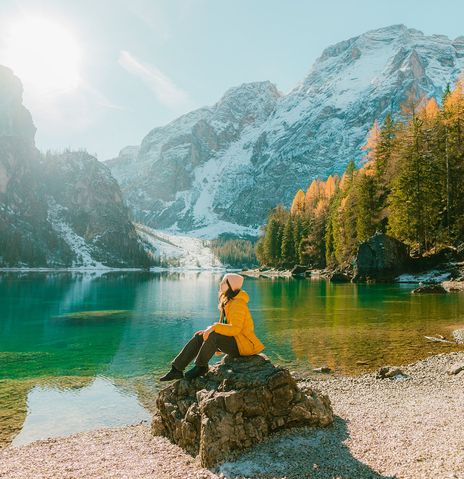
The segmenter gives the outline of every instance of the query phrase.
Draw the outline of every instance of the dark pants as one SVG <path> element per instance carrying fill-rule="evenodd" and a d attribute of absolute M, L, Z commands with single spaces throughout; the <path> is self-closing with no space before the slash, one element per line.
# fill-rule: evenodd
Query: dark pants
<path fill-rule="evenodd" d="M 232 336 L 228 336 L 212 331 L 209 335 L 207 340 L 205 342 L 202 334 L 195 334 L 184 347 L 171 363 L 177 370 L 184 370 L 187 365 L 196 357 L 195 364 L 199 366 L 207 366 L 208 362 L 217 350 L 219 350 L 234 357 L 240 356 L 237 344 L 235 338 Z"/>

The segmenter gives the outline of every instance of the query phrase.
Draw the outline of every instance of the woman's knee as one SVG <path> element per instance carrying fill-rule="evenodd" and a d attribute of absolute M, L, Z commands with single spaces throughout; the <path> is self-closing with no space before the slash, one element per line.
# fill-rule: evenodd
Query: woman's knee
<path fill-rule="evenodd" d="M 204 335 L 195 333 L 192 337 L 192 338 L 190 339 L 195 340 L 198 342 L 203 342 L 203 336 Z"/>

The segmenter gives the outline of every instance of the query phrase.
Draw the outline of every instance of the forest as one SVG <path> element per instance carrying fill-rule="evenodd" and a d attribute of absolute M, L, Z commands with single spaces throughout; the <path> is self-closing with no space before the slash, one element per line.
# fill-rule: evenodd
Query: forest
<path fill-rule="evenodd" d="M 446 246 L 460 246 L 464 240 L 464 75 L 461 75 L 452 90 L 448 84 L 439 104 L 435 98 L 427 98 L 412 92 L 402 104 L 397 119 L 393 120 L 392 112 L 387 113 L 382 123 L 375 121 L 362 148 L 364 157 L 358 166 L 351 159 L 341 177 L 332 174 L 324 180 L 317 178 L 310 183 L 306 191 L 299 189 L 295 195 L 289 210 L 281 204 L 270 210 L 266 225 L 262 227 L 262 234 L 255 246 L 257 259 L 262 266 L 287 267 L 299 264 L 317 268 L 351 265 L 359 245 L 377 232 L 387 234 L 405 243 L 413 256 L 421 257 Z"/>

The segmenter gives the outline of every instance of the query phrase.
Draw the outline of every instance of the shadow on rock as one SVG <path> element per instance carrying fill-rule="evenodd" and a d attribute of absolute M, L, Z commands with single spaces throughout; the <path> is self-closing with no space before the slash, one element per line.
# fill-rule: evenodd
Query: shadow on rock
<path fill-rule="evenodd" d="M 224 477 L 230 479 L 240 477 L 280 478 L 343 479 L 396 479 L 398 476 L 388 476 L 380 474 L 367 465 L 361 462 L 352 455 L 350 449 L 343 443 L 349 438 L 346 421 L 339 416 L 335 416 L 332 425 L 323 429 L 306 427 L 277 433 L 266 441 L 257 445 L 235 459 L 223 463 L 216 468 L 211 470 L 218 474 L 222 473 Z"/>

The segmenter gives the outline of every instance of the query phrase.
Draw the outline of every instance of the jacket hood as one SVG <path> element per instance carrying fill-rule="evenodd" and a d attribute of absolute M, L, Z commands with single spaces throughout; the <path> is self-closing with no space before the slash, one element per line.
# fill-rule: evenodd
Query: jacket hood
<path fill-rule="evenodd" d="M 233 298 L 235 299 L 239 299 L 247 303 L 249 302 L 249 297 L 248 293 L 244 290 L 240 290 L 238 294 Z"/>

